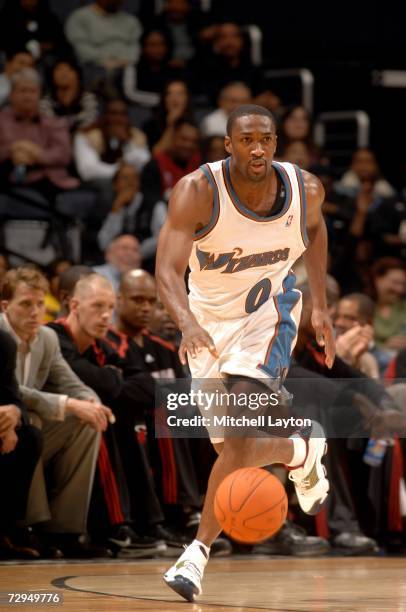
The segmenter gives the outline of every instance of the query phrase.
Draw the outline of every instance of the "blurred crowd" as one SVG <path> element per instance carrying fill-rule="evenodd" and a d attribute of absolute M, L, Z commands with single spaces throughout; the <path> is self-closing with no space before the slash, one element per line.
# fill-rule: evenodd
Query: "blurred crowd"
<path fill-rule="evenodd" d="M 177 555 L 194 535 L 214 454 L 207 439 L 155 439 L 157 379 L 188 378 L 177 357 L 179 333 L 157 297 L 153 274 L 158 234 L 166 218 L 168 198 L 176 182 L 201 164 L 223 159 L 226 119 L 238 105 L 253 102 L 272 110 L 278 125 L 277 160 L 292 162 L 320 177 L 326 190 L 324 212 L 329 236 L 328 297 L 336 333 L 337 361 L 330 372 L 314 340 L 310 319 L 311 302 L 303 266 L 298 261 L 296 275 L 304 297 L 304 309 L 293 363 L 287 382 L 293 389 L 297 380 L 310 378 L 326 409 L 314 418 L 339 424 L 344 404 L 359 436 L 337 436 L 329 442 L 328 467 L 332 490 L 326 510 L 313 522 L 304 522 L 292 499 L 290 519 L 276 537 L 256 547 L 239 547 L 220 537 L 212 554 L 225 555 L 234 550 L 267 554 L 315 555 L 333 551 L 356 554 L 403 549 L 403 518 L 406 514 L 406 489 L 403 477 L 403 436 L 406 426 L 406 267 L 406 190 L 384 178 L 373 149 L 355 149 L 347 169 L 337 168 L 313 140 L 313 118 L 305 107 L 286 103 L 283 91 L 273 91 L 261 65 L 253 63 L 251 38 L 244 23 L 231 12 L 220 19 L 216 10 L 204 11 L 192 0 L 166 0 L 158 14 L 154 2 L 141 2 L 138 15 L 123 10 L 121 0 L 102 0 L 74 9 L 62 24 L 44 0 L 5 0 L 0 15 L 2 70 L 0 77 L 0 271 L 2 310 L 0 317 L 0 441 L 0 481 L 5 494 L 0 509 L 0 557 L 13 558 Z M 53 254 L 46 265 L 34 259 L 29 237 L 21 254 L 12 249 L 20 226 L 35 221 L 42 230 L 41 244 Z M 369 439 L 381 453 L 374 465 L 364 460 Z M 79 230 L 79 248 L 74 250 L 67 236 L 71 227 Z"/>

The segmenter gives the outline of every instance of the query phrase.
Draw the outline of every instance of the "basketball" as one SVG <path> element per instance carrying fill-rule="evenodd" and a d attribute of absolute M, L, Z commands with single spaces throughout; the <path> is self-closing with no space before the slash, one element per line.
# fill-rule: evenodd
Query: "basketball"
<path fill-rule="evenodd" d="M 277 532 L 283 524 L 287 515 L 288 503 L 285 489 L 279 480 L 275 476 L 263 469 L 257 468 L 242 468 L 228 475 L 222 482 L 217 490 L 214 503 L 214 509 L 216 517 L 224 532 L 236 541 L 243 543 L 256 543 L 266 539 Z"/>

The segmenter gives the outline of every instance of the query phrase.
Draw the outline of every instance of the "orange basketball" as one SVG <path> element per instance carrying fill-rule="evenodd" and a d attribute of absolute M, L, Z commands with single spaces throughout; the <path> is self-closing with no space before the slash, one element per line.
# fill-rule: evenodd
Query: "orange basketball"
<path fill-rule="evenodd" d="M 216 517 L 224 532 L 236 541 L 244 543 L 255 543 L 266 539 L 277 532 L 285 521 L 287 515 L 288 503 L 285 489 L 281 483 L 275 476 L 263 469 L 257 468 L 243 468 L 235 471 L 227 476 L 218 487 L 214 502 L 214 509 Z"/>

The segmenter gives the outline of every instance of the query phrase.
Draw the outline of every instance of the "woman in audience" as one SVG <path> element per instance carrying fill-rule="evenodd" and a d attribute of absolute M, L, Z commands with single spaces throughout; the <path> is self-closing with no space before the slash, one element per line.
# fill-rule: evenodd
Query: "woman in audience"
<path fill-rule="evenodd" d="M 311 154 L 310 164 L 317 163 L 319 155 L 313 142 L 312 129 L 312 119 L 308 110 L 301 105 L 295 105 L 287 108 L 281 118 L 278 134 L 278 153 L 280 157 L 289 144 L 299 141 L 304 143 L 308 148 Z"/>
<path fill-rule="evenodd" d="M 68 122 L 70 131 L 73 132 L 78 129 L 86 128 L 95 123 L 98 116 L 98 102 L 96 96 L 92 93 L 84 90 L 82 80 L 81 70 L 74 60 L 70 59 L 61 59 L 53 67 L 51 76 L 50 91 L 41 101 L 40 105 L 40 109 L 43 114 L 49 117 L 64 117 Z"/>
<path fill-rule="evenodd" d="M 185 81 L 179 80 L 173 80 L 168 82 L 163 91 L 161 101 L 158 107 L 154 118 L 148 121 L 144 127 L 148 140 L 149 145 L 153 153 L 156 153 L 167 150 L 172 140 L 174 123 L 181 118 L 194 119 L 192 109 L 189 89 Z"/>

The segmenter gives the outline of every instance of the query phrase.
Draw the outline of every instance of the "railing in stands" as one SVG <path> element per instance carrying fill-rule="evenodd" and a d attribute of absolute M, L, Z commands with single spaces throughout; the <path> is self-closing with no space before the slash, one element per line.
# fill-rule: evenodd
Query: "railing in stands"
<path fill-rule="evenodd" d="M 309 112 L 311 114 L 313 113 L 314 99 L 314 77 L 312 72 L 306 68 L 294 68 L 290 69 L 274 69 L 264 70 L 265 78 L 270 80 L 274 79 L 286 81 L 292 81 L 299 80 L 301 87 L 301 103 Z"/>

